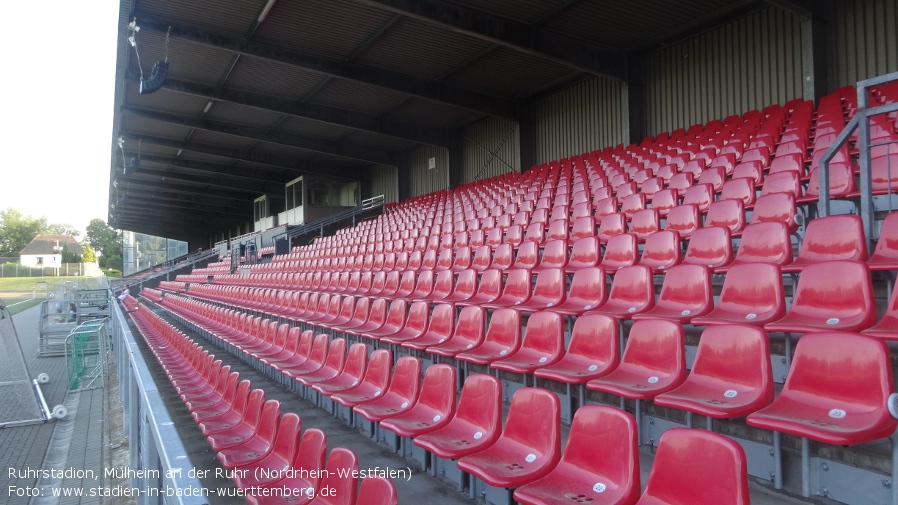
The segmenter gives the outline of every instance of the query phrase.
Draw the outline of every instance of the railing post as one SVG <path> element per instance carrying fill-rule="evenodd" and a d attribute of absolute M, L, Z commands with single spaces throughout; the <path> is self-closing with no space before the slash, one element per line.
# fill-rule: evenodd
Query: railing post
<path fill-rule="evenodd" d="M 873 207 L 870 142 L 870 122 L 868 114 L 869 104 L 869 95 L 867 81 L 860 81 L 857 87 L 858 101 L 859 133 L 857 146 L 859 150 L 860 185 L 860 213 L 867 242 L 868 250 L 872 251 L 873 227 L 875 219 Z"/>

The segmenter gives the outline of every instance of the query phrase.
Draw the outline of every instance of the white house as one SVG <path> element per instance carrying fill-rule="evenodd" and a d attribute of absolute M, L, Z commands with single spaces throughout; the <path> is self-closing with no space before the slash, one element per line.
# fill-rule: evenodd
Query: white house
<path fill-rule="evenodd" d="M 23 266 L 38 267 L 60 267 L 62 263 L 62 251 L 66 246 L 70 253 L 81 255 L 84 253 L 82 246 L 77 242 L 73 236 L 69 235 L 42 234 L 35 237 L 20 253 L 20 262 Z"/>

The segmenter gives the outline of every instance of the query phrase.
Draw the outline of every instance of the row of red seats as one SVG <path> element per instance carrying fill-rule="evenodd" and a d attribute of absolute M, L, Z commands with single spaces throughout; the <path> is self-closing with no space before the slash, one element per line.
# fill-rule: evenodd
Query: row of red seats
<path fill-rule="evenodd" d="M 523 345 L 505 358 L 494 352 L 492 366 L 520 355 L 520 365 L 497 368 L 559 380 L 556 372 L 566 360 L 569 376 L 587 382 L 587 388 L 638 400 L 654 399 L 655 403 L 717 418 L 734 418 L 749 415 L 749 423 L 833 444 L 855 444 L 888 436 L 895 428 L 895 421 L 885 412 L 886 397 L 893 391 L 888 347 L 867 337 L 845 333 L 808 334 L 799 341 L 789 378 L 781 395 L 771 404 L 774 397 L 766 333 L 748 325 L 725 325 L 708 328 L 702 336 L 691 374 L 686 374 L 682 326 L 666 320 L 651 319 L 634 322 L 623 358 L 617 363 L 615 324 L 596 315 L 578 319 L 567 354 L 561 359 L 551 350 L 563 344 L 563 338 L 547 343 L 546 336 L 564 333 L 558 319 L 548 312 L 531 315 Z M 355 344 L 345 359 L 343 340 L 320 335 L 312 342 L 312 330 L 307 330 L 302 337 L 308 344 L 298 344 L 293 353 L 306 355 L 305 375 L 315 377 L 315 370 L 327 370 L 322 379 L 305 384 L 339 401 L 343 394 L 358 413 L 365 415 L 365 402 L 377 398 L 370 392 L 389 390 L 382 381 L 369 384 L 369 372 L 375 377 L 385 377 L 383 372 L 370 372 L 372 365 L 378 370 L 389 369 L 389 351 L 381 349 L 372 354 L 368 371 L 364 368 L 365 344 Z M 369 420 L 383 421 L 382 426 L 402 436 L 417 437 L 415 442 L 443 457 L 452 457 L 437 435 L 434 443 L 425 434 L 446 426 L 443 422 L 423 422 L 423 418 L 446 421 L 453 415 L 455 387 L 455 368 L 437 365 L 427 370 L 418 401 L 422 406 L 398 416 L 385 415 L 375 407 Z M 486 452 L 478 458 L 461 459 L 460 466 L 495 486 L 514 487 L 527 482 L 503 476 L 504 461 L 497 462 Z M 846 397 L 837 392 L 855 387 L 862 376 L 866 380 L 862 397 L 852 397 L 851 419 L 844 424 L 834 421 L 809 430 L 804 418 L 817 412 L 831 412 L 833 407 L 847 408 Z M 826 381 L 804 379 L 816 376 L 822 362 L 833 363 Z M 455 416 L 461 415 L 469 384 L 466 380 Z M 588 349 L 600 340 L 608 349 L 590 356 Z M 276 353 L 290 352 L 290 343 L 275 347 Z M 602 358 L 614 365 L 598 367 L 594 364 Z M 538 446 L 531 436 L 524 452 Z M 505 430 L 512 422 L 515 405 L 514 399 Z M 521 328 L 519 319 L 503 328 Z M 582 368 L 587 365 L 591 372 L 600 367 L 595 378 Z M 531 423 L 529 432 L 552 433 L 545 429 L 534 429 Z M 441 393 L 430 391 L 436 384 L 443 384 Z M 403 360 L 415 360 L 409 357 L 397 361 L 397 375 Z M 478 412 L 483 421 L 483 406 L 470 412 Z M 854 378 L 851 382 L 843 379 L 842 372 Z M 795 401 L 802 401 L 803 409 L 795 408 Z M 737 353 L 741 356 L 735 363 L 730 357 Z M 362 389 L 366 394 L 356 395 L 353 389 Z M 554 481 L 549 489 L 557 489 L 560 483 Z M 478 307 L 467 307 L 475 314 Z M 503 318 L 500 310 L 493 317 Z M 525 411 L 540 411 L 532 406 Z"/>
<path fill-rule="evenodd" d="M 296 343 L 296 354 L 277 358 L 290 348 L 289 342 L 266 353 L 254 353 L 254 357 L 296 380 L 400 436 L 413 438 L 415 443 L 439 457 L 459 460 L 459 467 L 493 486 L 515 488 L 515 499 L 521 503 L 554 503 L 562 496 L 573 495 L 598 499 L 617 498 L 616 503 L 636 503 L 640 496 L 640 486 L 636 421 L 630 414 L 613 408 L 593 405 L 581 408 L 575 415 L 563 456 L 560 447 L 560 405 L 557 396 L 540 388 L 522 388 L 515 393 L 503 428 L 501 383 L 493 376 L 474 374 L 466 377 L 456 406 L 456 369 L 447 365 L 431 365 L 419 386 L 420 362 L 414 357 L 399 358 L 390 381 L 391 353 L 385 349 L 376 350 L 368 357 L 366 344 L 355 344 L 346 352 L 344 340 L 321 334 L 312 338 L 312 330 L 305 331 Z M 744 453 L 737 444 L 718 435 L 688 430 L 674 430 L 662 438 L 643 499 L 647 503 L 654 499 L 710 500 L 716 503 L 749 503 Z M 690 448 L 688 453 L 714 457 L 716 470 L 730 485 L 690 487 L 676 490 L 664 482 L 686 454 L 676 454 L 668 445 Z M 182 306 L 178 312 L 197 323 L 207 318 Z M 304 354 L 305 361 L 289 366 L 284 364 L 295 362 L 297 354 Z M 616 457 L 594 457 L 598 450 Z M 218 337 L 228 326 L 216 325 Z M 174 301 L 168 296 L 163 303 L 168 307 Z M 533 317 L 527 327 L 540 325 Z"/>
<path fill-rule="evenodd" d="M 287 504 L 344 505 L 365 504 L 396 505 L 398 501 L 394 485 L 387 479 L 375 476 L 365 478 L 357 492 L 358 459 L 351 450 L 336 447 L 330 454 L 325 465 L 326 435 L 318 429 L 308 429 L 300 436 L 301 418 L 294 413 L 280 414 L 280 402 L 273 400 L 264 401 L 264 391 L 260 389 L 250 391 L 251 384 L 218 360 L 151 311 L 141 310 L 136 300 L 129 297 L 123 302 L 136 326 L 209 443 L 223 467 L 228 471 L 236 485 L 244 491 L 249 504 Z M 318 496 L 318 489 L 335 489 L 336 493 Z"/>

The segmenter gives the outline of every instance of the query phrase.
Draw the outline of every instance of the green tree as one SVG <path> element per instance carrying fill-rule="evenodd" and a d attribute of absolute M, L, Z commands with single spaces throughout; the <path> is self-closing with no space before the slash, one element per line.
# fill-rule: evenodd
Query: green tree
<path fill-rule="evenodd" d="M 84 252 L 82 258 L 85 263 L 92 263 L 97 262 L 97 258 L 96 254 L 94 250 L 90 244 L 86 243 L 82 245 Z"/>
<path fill-rule="evenodd" d="M 69 224 L 50 224 L 47 229 L 47 233 L 63 235 L 71 235 L 76 237 L 80 236 L 81 232 L 73 226 Z"/>
<path fill-rule="evenodd" d="M 24 215 L 18 210 L 11 208 L 0 211 L 0 256 L 18 256 L 21 250 L 23 249 L 39 234 L 47 232 L 49 227 L 46 218 L 42 217 L 37 219 Z"/>
<path fill-rule="evenodd" d="M 122 238 L 121 233 L 111 228 L 102 219 L 92 219 L 86 229 L 86 237 L 87 241 L 94 250 L 100 252 L 99 265 L 103 268 L 109 268 L 122 269 Z"/>
<path fill-rule="evenodd" d="M 63 249 L 61 255 L 61 263 L 81 263 L 82 259 L 81 256 L 70 251 L 67 244 L 63 246 Z"/>

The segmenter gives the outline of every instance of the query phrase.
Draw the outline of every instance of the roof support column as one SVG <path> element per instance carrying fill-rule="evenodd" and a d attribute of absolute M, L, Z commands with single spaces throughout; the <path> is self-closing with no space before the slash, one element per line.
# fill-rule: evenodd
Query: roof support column
<path fill-rule="evenodd" d="M 411 198 L 411 170 L 412 170 L 410 158 L 411 154 L 408 152 L 398 154 L 397 176 L 398 184 L 398 201 L 401 202 Z"/>
<path fill-rule="evenodd" d="M 827 61 L 825 57 L 825 46 L 826 24 L 822 16 L 822 2 L 809 2 L 811 11 L 801 17 L 800 25 L 801 37 L 802 92 L 802 99 L 815 101 L 829 92 Z"/>
<path fill-rule="evenodd" d="M 535 119 L 535 106 L 533 101 L 528 100 L 520 103 L 519 140 L 519 153 L 521 172 L 528 170 L 533 166 L 537 164 L 537 156 L 536 152 L 537 138 Z"/>
<path fill-rule="evenodd" d="M 646 106 L 645 65 L 644 58 L 640 56 L 629 56 L 627 60 L 627 82 L 623 84 L 622 95 L 622 105 L 623 128 L 622 137 L 625 145 L 629 143 L 638 144 L 647 135 L 646 126 L 647 111 Z"/>
<path fill-rule="evenodd" d="M 464 176 L 464 142 L 462 129 L 456 129 L 449 132 L 448 163 L 448 168 L 449 188 L 455 188 L 465 183 Z"/>

